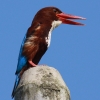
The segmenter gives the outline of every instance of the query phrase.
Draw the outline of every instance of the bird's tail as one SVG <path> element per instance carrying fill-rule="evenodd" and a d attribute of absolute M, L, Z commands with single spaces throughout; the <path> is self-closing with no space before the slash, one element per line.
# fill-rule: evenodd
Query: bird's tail
<path fill-rule="evenodd" d="M 19 75 L 17 75 L 16 78 L 14 86 L 12 93 L 12 99 L 14 97 L 16 89 L 18 85 L 20 80 Z"/>

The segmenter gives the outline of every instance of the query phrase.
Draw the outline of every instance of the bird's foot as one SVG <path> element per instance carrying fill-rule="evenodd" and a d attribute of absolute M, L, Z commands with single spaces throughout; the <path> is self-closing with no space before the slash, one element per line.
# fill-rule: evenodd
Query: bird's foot
<path fill-rule="evenodd" d="M 32 62 L 32 60 L 27 61 L 30 62 L 28 63 L 34 67 L 38 66 Z"/>

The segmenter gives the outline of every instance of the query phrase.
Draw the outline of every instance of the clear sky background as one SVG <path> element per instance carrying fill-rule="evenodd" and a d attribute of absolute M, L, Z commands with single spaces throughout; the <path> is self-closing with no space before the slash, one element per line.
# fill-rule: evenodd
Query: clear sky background
<path fill-rule="evenodd" d="M 79 21 L 87 25 L 83 26 L 79 26 L 65 25 L 63 24 L 61 25 L 53 31 L 52 36 L 50 47 L 46 53 L 42 58 L 39 64 L 46 64 L 50 66 L 54 67 L 59 71 L 68 87 L 70 91 L 71 95 L 71 100 L 100 100 L 100 0 L 1 0 L 0 3 L 0 70 L 0 100 L 12 100 L 11 95 L 13 87 L 15 80 L 15 73 L 17 65 L 17 61 L 20 47 L 22 40 L 28 28 L 31 24 L 31 22 L 33 18 L 37 11 L 43 7 L 50 6 L 55 6 L 62 10 L 63 12 L 75 15 L 78 15 L 87 18 L 87 20 Z"/>

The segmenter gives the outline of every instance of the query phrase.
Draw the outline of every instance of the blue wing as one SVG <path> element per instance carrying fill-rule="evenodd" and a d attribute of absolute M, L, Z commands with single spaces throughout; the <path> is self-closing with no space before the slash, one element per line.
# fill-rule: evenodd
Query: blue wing
<path fill-rule="evenodd" d="M 16 89 L 19 83 L 20 79 L 20 72 L 25 65 L 26 65 L 27 61 L 26 57 L 22 55 L 23 49 L 24 43 L 25 45 L 26 36 L 26 34 L 22 42 L 19 54 L 18 62 L 17 67 L 16 73 L 14 74 L 16 74 L 16 78 L 13 90 L 12 95 L 12 99 L 14 97 Z"/>
<path fill-rule="evenodd" d="M 16 74 L 20 74 L 19 73 L 26 64 L 27 62 L 27 58 L 26 57 L 22 55 L 23 49 L 24 43 L 25 45 L 26 36 L 26 34 L 22 42 L 20 49 L 18 61 L 16 72 Z"/>

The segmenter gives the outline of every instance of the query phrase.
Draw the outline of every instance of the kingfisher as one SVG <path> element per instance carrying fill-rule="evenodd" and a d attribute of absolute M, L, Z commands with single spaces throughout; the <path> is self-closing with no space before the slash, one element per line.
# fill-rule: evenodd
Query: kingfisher
<path fill-rule="evenodd" d="M 69 14 L 66 14 L 61 11 L 61 10 L 56 7 L 46 7 L 41 9 L 40 9 L 36 14 L 33 20 L 31 25 L 28 29 L 25 35 L 21 45 L 19 55 L 17 67 L 15 75 L 16 75 L 16 78 L 12 94 L 12 99 L 14 96 L 17 88 L 22 75 L 24 72 L 25 71 L 31 67 L 36 67 L 40 60 L 47 50 L 50 45 L 51 38 L 51 34 L 53 30 L 54 29 L 62 23 L 64 24 L 77 25 L 81 25 L 81 26 L 85 24 L 83 24 L 78 22 L 72 21 L 78 19 L 84 20 L 85 18 L 82 17 Z"/>

